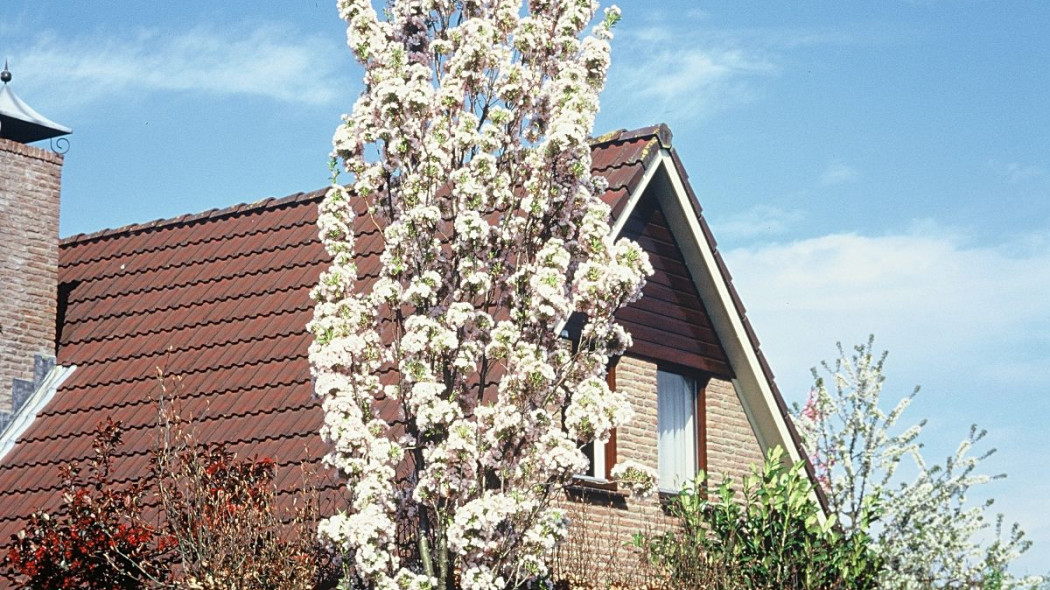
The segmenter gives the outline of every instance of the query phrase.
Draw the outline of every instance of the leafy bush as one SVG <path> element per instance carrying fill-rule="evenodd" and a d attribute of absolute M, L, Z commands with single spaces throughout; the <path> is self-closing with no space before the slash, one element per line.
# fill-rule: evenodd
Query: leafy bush
<path fill-rule="evenodd" d="M 637 535 L 634 542 L 645 551 L 651 563 L 663 571 L 671 587 L 725 589 L 868 589 L 877 587 L 876 575 L 882 565 L 869 548 L 870 540 L 863 528 L 847 536 L 836 528 L 834 518 L 822 519 L 821 510 L 814 501 L 813 489 L 800 463 L 790 467 L 783 466 L 783 450 L 778 447 L 770 451 L 762 469 L 744 478 L 739 494 L 727 479 L 713 490 L 708 490 L 704 473 L 668 502 L 667 508 L 680 525 L 677 529 L 655 536 Z"/>
<path fill-rule="evenodd" d="M 63 509 L 57 517 L 42 511 L 32 515 L 24 530 L 15 535 L 2 565 L 8 579 L 27 590 L 78 589 L 104 590 L 145 588 L 168 574 L 166 555 L 171 539 L 143 518 L 143 501 L 149 486 L 144 480 L 120 486 L 111 479 L 113 452 L 120 445 L 123 431 L 120 421 L 106 420 L 97 427 L 93 442 L 94 456 L 90 459 L 88 473 L 84 475 L 77 464 L 67 464 L 60 467 L 64 482 Z"/>
<path fill-rule="evenodd" d="M 223 445 L 199 443 L 191 434 L 192 422 L 184 422 L 171 406 L 161 403 L 157 445 L 152 454 L 152 470 L 129 483 L 114 482 L 111 475 L 115 452 L 121 444 L 123 425 L 108 419 L 97 427 L 87 475 L 75 463 L 60 467 L 65 484 L 62 509 L 53 514 L 43 512 L 32 515 L 24 530 L 14 536 L 1 570 L 17 587 L 32 590 L 68 589 L 129 590 L 144 588 L 186 588 L 204 590 L 314 589 L 334 576 L 329 556 L 316 539 L 317 506 L 308 490 L 300 490 L 291 509 L 278 506 L 274 481 L 276 464 L 270 457 L 240 459 Z"/>
<path fill-rule="evenodd" d="M 317 543 L 315 524 L 319 517 L 309 486 L 299 492 L 296 505 L 290 508 L 279 507 L 274 482 L 277 463 L 270 457 L 239 458 L 223 444 L 199 444 L 191 434 L 192 424 L 187 424 L 171 406 L 161 406 L 161 443 L 154 454 L 153 480 L 176 560 L 180 564 L 179 587 L 207 590 L 313 589 L 330 574 L 328 554 Z"/>

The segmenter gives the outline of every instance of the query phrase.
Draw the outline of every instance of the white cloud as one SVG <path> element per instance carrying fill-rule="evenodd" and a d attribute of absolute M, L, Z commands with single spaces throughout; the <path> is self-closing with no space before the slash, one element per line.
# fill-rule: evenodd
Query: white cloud
<path fill-rule="evenodd" d="M 831 162 L 821 175 L 819 179 L 819 184 L 823 186 L 832 186 L 851 182 L 855 180 L 859 177 L 859 171 L 855 168 L 849 165 L 839 162 Z"/>
<path fill-rule="evenodd" d="M 719 111 L 752 101 L 759 91 L 758 80 L 777 74 L 779 69 L 771 54 L 758 47 L 745 46 L 730 39 L 715 39 L 705 44 L 678 41 L 699 39 L 697 34 L 684 35 L 677 29 L 654 25 L 620 30 L 614 45 L 613 71 L 610 77 L 610 92 L 604 96 L 613 95 L 631 104 L 627 111 L 638 111 L 681 114 L 692 120 L 701 119 Z"/>
<path fill-rule="evenodd" d="M 988 164 L 991 169 L 996 173 L 1004 177 L 1010 184 L 1018 184 L 1030 180 L 1047 176 L 1048 172 L 1043 166 L 1022 164 L 1017 162 L 1000 162 L 996 160 L 991 160 Z"/>
<path fill-rule="evenodd" d="M 754 95 L 746 79 L 777 72 L 776 66 L 767 60 L 739 49 L 711 49 L 691 47 L 677 47 L 648 51 L 637 54 L 618 71 L 615 83 L 619 86 L 630 89 L 631 94 L 647 101 L 655 101 L 659 106 L 698 109 L 710 111 L 748 100 Z M 650 32 L 645 35 L 660 37 L 657 33 Z"/>
<path fill-rule="evenodd" d="M 765 205 L 757 205 L 745 211 L 727 217 L 713 220 L 718 226 L 718 239 L 729 241 L 781 235 L 788 231 L 804 218 L 804 213 L 798 210 L 786 210 L 776 207 Z"/>
<path fill-rule="evenodd" d="M 27 42 L 27 47 L 17 58 L 17 70 L 37 72 L 32 79 L 18 80 L 19 86 L 64 106 L 111 101 L 122 95 L 144 96 L 154 92 L 181 92 L 220 96 L 258 96 L 289 103 L 306 104 L 327 103 L 338 96 L 334 72 L 339 63 L 329 58 L 339 46 L 317 35 L 305 35 L 284 25 L 265 24 L 252 27 L 218 28 L 204 25 L 182 32 L 147 29 L 109 34 L 97 33 L 66 38 L 44 33 Z M 59 89 L 66 89 L 67 95 L 57 96 Z"/>
<path fill-rule="evenodd" d="M 646 112 L 646 119 L 682 117 L 677 123 L 693 122 L 705 119 L 715 113 L 749 103 L 760 97 L 768 80 L 780 74 L 791 63 L 790 52 L 800 48 L 857 43 L 856 33 L 784 28 L 720 28 L 711 26 L 711 17 L 703 12 L 693 10 L 671 14 L 646 7 L 636 27 L 627 19 L 617 31 L 609 93 L 604 96 L 608 108 L 611 98 L 631 104 L 619 118 L 641 111 Z"/>
<path fill-rule="evenodd" d="M 965 370 L 985 383 L 1024 383 L 1028 389 L 1040 383 L 1050 387 L 1050 378 L 1045 369 L 1050 356 L 1050 248 L 1044 247 L 1019 254 L 1009 245 L 969 246 L 961 237 L 926 224 L 916 225 L 916 231 L 876 237 L 841 234 L 727 251 L 726 257 L 759 334 L 787 392 L 796 394 L 808 386 L 806 368 L 829 356 L 836 339 L 848 344 L 862 341 L 872 331 L 921 382 L 957 383 L 956 371 Z"/>
<path fill-rule="evenodd" d="M 710 18 L 710 13 L 701 9 L 693 8 L 685 11 L 684 17 L 688 19 L 696 21 L 701 20 L 706 20 Z"/>

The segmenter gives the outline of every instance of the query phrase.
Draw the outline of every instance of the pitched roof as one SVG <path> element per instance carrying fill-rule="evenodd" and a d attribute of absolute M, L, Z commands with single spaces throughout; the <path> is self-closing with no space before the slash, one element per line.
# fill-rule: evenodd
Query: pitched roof
<path fill-rule="evenodd" d="M 36 510 L 57 508 L 61 495 L 60 464 L 89 457 L 93 430 L 106 416 L 122 421 L 128 430 L 114 475 L 118 481 L 135 477 L 146 469 L 157 411 L 151 400 L 159 394 L 158 370 L 180 378 L 184 411 L 200 416 L 197 434 L 204 440 L 225 440 L 242 455 L 273 455 L 284 468 L 316 460 L 324 453 L 317 432 L 322 419 L 319 401 L 312 396 L 307 351 L 310 337 L 304 327 L 313 314 L 309 292 L 329 260 L 317 237 L 316 217 L 323 190 L 66 238 L 60 247 L 58 364 L 77 367 L 0 464 L 0 547 L 22 526 L 27 516 Z M 597 139 L 593 149 L 594 172 L 609 179 L 605 200 L 619 212 L 644 174 L 667 127 L 654 127 L 631 132 L 619 131 Z M 358 228 L 362 275 L 374 273 L 378 258 L 378 231 L 361 223 Z M 285 469 L 282 478 L 293 486 L 294 469 Z"/>
<path fill-rule="evenodd" d="M 316 235 L 317 206 L 325 191 L 316 191 L 67 238 L 60 247 L 58 364 L 77 367 L 0 464 L 0 546 L 5 545 L 33 511 L 57 508 L 61 495 L 60 464 L 90 456 L 92 431 L 106 416 L 123 421 L 128 430 L 114 475 L 116 480 L 131 479 L 146 470 L 157 412 L 151 398 L 158 394 L 157 370 L 180 377 L 184 411 L 199 416 L 198 439 L 224 441 L 243 456 L 256 454 L 274 457 L 282 468 L 276 484 L 289 488 L 297 482 L 296 464 L 319 461 L 324 446 L 317 433 L 321 420 L 320 401 L 312 396 L 307 350 L 310 337 L 304 328 L 313 313 L 309 292 L 329 260 Z M 686 189 L 705 241 L 717 260 L 713 272 L 728 286 L 734 310 L 746 328 L 747 342 L 772 390 L 780 418 L 786 421 L 797 456 L 801 455 L 794 430 L 744 311 L 670 142 L 670 131 L 663 125 L 631 131 L 619 131 L 594 139 L 592 169 L 610 182 L 603 197 L 623 223 L 656 168 L 672 161 Z M 358 217 L 359 274 L 375 276 L 380 241 L 377 230 Z"/>

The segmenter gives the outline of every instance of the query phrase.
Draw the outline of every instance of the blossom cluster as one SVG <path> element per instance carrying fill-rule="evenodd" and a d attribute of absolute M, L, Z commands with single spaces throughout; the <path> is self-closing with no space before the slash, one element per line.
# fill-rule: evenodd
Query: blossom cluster
<path fill-rule="evenodd" d="M 619 462 L 611 469 L 610 474 L 613 480 L 623 485 L 636 497 L 646 497 L 657 489 L 658 475 L 652 468 L 633 461 L 628 460 Z"/>
<path fill-rule="evenodd" d="M 921 436 L 926 420 L 905 428 L 898 423 L 919 389 L 900 399 L 890 411 L 883 410 L 886 353 L 876 354 L 872 338 L 848 353 L 839 345 L 840 357 L 833 363 L 823 363 L 821 373 L 814 369 L 815 385 L 802 408 L 796 407 L 795 421 L 831 510 L 848 534 L 863 530 L 876 514 L 873 548 L 886 565 L 880 575 L 880 587 L 889 590 L 915 590 L 932 587 L 1033 587 L 1041 581 L 1037 577 L 1015 578 L 1009 571 L 1009 564 L 1030 546 L 1019 526 L 1003 529 L 1003 516 L 986 513 L 992 502 L 969 503 L 970 492 L 996 478 L 979 473 L 980 462 L 994 451 L 976 455 L 971 452 L 986 434 L 974 426 L 944 463 L 929 463 L 923 458 Z M 903 461 L 905 470 L 897 471 Z"/>
<path fill-rule="evenodd" d="M 584 34 L 598 10 L 594 0 L 403 0 L 390 3 L 382 18 L 368 0 L 339 0 L 349 45 L 364 70 L 365 90 L 334 135 L 334 157 L 351 179 L 347 187 L 334 183 L 319 211 L 320 236 L 333 261 L 317 283 L 310 355 L 317 394 L 323 398 L 323 437 L 332 445 L 326 461 L 345 478 L 350 500 L 345 510 L 321 523 L 320 535 L 345 554 L 359 581 L 375 588 L 421 588 L 441 586 L 457 570 L 464 589 L 487 589 L 543 580 L 547 574 L 544 557 L 565 534 L 565 516 L 549 504 L 553 493 L 588 464 L 581 447 L 628 421 L 632 412 L 625 396 L 607 388 L 604 375 L 610 355 L 623 353 L 631 338 L 612 316 L 619 307 L 638 298 L 651 266 L 638 244 L 612 238 L 602 179 L 592 177 L 589 139 L 609 64 L 611 31 L 620 13 L 610 8 L 590 36 Z M 364 256 L 379 256 L 379 276 L 362 274 L 354 263 Z M 583 319 L 580 333 L 564 339 L 562 327 L 574 313 Z M 407 517 L 418 539 L 409 549 L 397 539 Z"/>

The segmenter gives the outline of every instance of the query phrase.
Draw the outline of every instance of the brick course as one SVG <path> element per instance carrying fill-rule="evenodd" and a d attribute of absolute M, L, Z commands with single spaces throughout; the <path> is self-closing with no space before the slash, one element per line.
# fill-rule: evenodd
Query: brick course
<path fill-rule="evenodd" d="M 634 533 L 664 530 L 674 524 L 664 511 L 657 496 L 641 501 L 596 491 L 583 494 L 581 499 L 564 503 L 574 522 L 570 541 L 563 557 L 569 563 L 562 566 L 591 578 L 613 572 L 622 576 L 632 573 L 633 555 L 625 547 Z M 712 377 L 705 388 L 708 470 L 712 481 L 719 484 L 726 475 L 737 481 L 755 465 L 760 465 L 763 459 L 762 450 L 731 382 Z M 648 361 L 624 356 L 616 367 L 616 386 L 628 393 L 635 413 L 634 420 L 617 431 L 617 461 L 634 460 L 656 470 L 658 465 L 657 448 L 657 364 Z M 610 553 L 616 553 L 615 564 L 610 565 Z M 587 568 L 594 568 L 590 575 L 586 572 Z"/>
<path fill-rule="evenodd" d="M 742 477 L 750 472 L 752 466 L 763 464 L 764 455 L 734 387 L 730 382 L 713 378 L 708 384 L 706 390 L 707 447 L 708 469 L 711 481 L 716 484 L 729 477 L 739 484 Z"/>
<path fill-rule="evenodd" d="M 0 304 L 0 411 L 9 409 L 14 378 L 34 379 L 34 356 L 55 357 L 59 203 L 62 156 L 49 151 L 0 138 L 0 243 L 2 247 L 0 258 L 0 281 L 3 289 Z"/>

